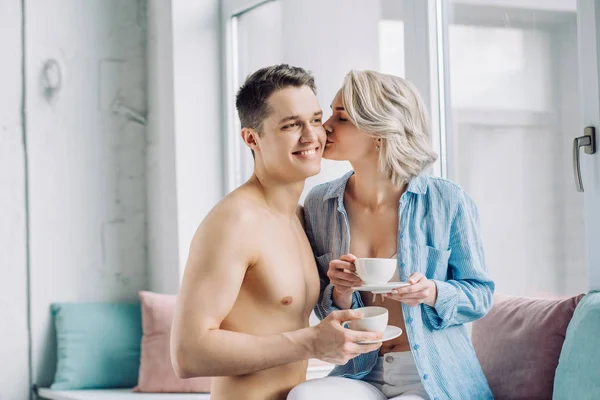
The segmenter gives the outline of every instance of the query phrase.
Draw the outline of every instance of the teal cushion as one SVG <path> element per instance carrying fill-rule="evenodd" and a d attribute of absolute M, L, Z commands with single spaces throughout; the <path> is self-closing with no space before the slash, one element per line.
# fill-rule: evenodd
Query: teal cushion
<path fill-rule="evenodd" d="M 140 305 L 135 303 L 63 303 L 51 305 L 57 336 L 57 369 L 52 389 L 66 390 L 77 389 L 124 388 L 134 387 L 137 383 L 140 360 L 140 345 L 142 336 L 141 315 Z"/>
<path fill-rule="evenodd" d="M 600 357 L 598 351 L 600 347 L 600 291 L 593 291 L 584 296 L 578 305 L 568 328 L 555 375 L 553 400 L 571 399 L 584 400 L 588 399 L 595 400 L 600 399 Z"/>

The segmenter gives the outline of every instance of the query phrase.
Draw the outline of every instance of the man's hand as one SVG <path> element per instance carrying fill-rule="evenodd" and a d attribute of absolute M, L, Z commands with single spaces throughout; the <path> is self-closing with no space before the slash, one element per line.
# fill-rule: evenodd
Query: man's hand
<path fill-rule="evenodd" d="M 380 348 L 382 344 L 381 342 L 373 344 L 359 344 L 356 342 L 371 340 L 379 340 L 383 338 L 383 332 L 368 332 L 356 331 L 344 328 L 342 325 L 345 321 L 356 320 L 362 318 L 362 313 L 351 310 L 341 310 L 332 312 L 319 324 L 313 327 L 314 333 L 311 352 L 315 357 L 324 361 L 339 365 L 344 365 L 351 359 L 361 354 L 372 352 Z"/>
<path fill-rule="evenodd" d="M 423 303 L 432 307 L 434 307 L 437 296 L 437 287 L 434 282 L 428 279 L 422 274 L 422 273 L 416 272 L 410 276 L 408 281 L 411 285 L 394 289 L 391 293 L 383 294 L 383 298 L 387 298 L 404 303 L 410 306 L 415 306 Z"/>

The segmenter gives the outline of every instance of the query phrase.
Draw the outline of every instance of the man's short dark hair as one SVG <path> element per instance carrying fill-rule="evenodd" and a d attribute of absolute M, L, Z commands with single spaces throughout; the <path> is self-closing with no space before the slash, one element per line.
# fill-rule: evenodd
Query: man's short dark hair
<path fill-rule="evenodd" d="M 308 86 L 316 95 L 316 86 L 312 74 L 308 71 L 299 67 L 295 67 L 285 64 L 281 64 L 260 69 L 248 76 L 236 95 L 236 106 L 242 128 L 249 128 L 254 130 L 261 134 L 263 120 L 268 117 L 270 111 L 267 102 L 270 95 L 279 90 L 289 87 L 297 87 Z"/>

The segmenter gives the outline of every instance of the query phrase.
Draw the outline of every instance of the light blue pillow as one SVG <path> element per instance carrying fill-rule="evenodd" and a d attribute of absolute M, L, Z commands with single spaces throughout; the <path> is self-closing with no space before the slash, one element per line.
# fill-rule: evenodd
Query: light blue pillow
<path fill-rule="evenodd" d="M 593 291 L 585 295 L 578 305 L 568 326 L 557 369 L 555 374 L 553 400 L 571 399 L 584 400 L 596 400 L 600 398 L 600 291 Z"/>
<path fill-rule="evenodd" d="M 137 384 L 140 361 L 140 351 L 142 332 L 140 305 L 135 303 L 62 303 L 51 305 L 57 336 L 57 369 L 52 389 L 62 390 L 104 388 L 130 388 Z"/>

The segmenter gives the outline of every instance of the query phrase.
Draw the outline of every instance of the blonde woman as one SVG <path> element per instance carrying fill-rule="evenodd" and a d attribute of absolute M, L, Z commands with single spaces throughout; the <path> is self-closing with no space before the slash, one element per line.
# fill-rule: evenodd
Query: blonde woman
<path fill-rule="evenodd" d="M 371 71 L 351 71 L 332 103 L 332 117 L 324 124 L 328 136 L 323 158 L 349 161 L 354 170 L 338 179 L 315 187 L 306 198 L 304 209 L 307 233 L 317 260 L 321 281 L 321 294 L 315 311 L 321 319 L 337 309 L 353 309 L 373 304 L 389 309 L 389 324 L 403 329 L 402 335 L 383 343 L 379 350 L 358 356 L 346 364 L 336 366 L 328 378 L 308 381 L 296 387 L 289 395 L 288 400 L 311 399 L 454 399 L 490 399 L 492 395 L 464 325 L 484 316 L 491 306 L 494 284 L 487 274 L 480 237 L 477 210 L 471 198 L 457 185 L 445 179 L 428 176 L 424 171 L 438 158 L 430 146 L 426 109 L 415 88 L 404 79 Z M 397 271 L 392 281 L 409 282 L 409 286 L 402 287 L 375 299 L 372 293 L 353 290 L 362 283 L 355 273 L 354 260 L 358 257 L 397 258 Z"/>

